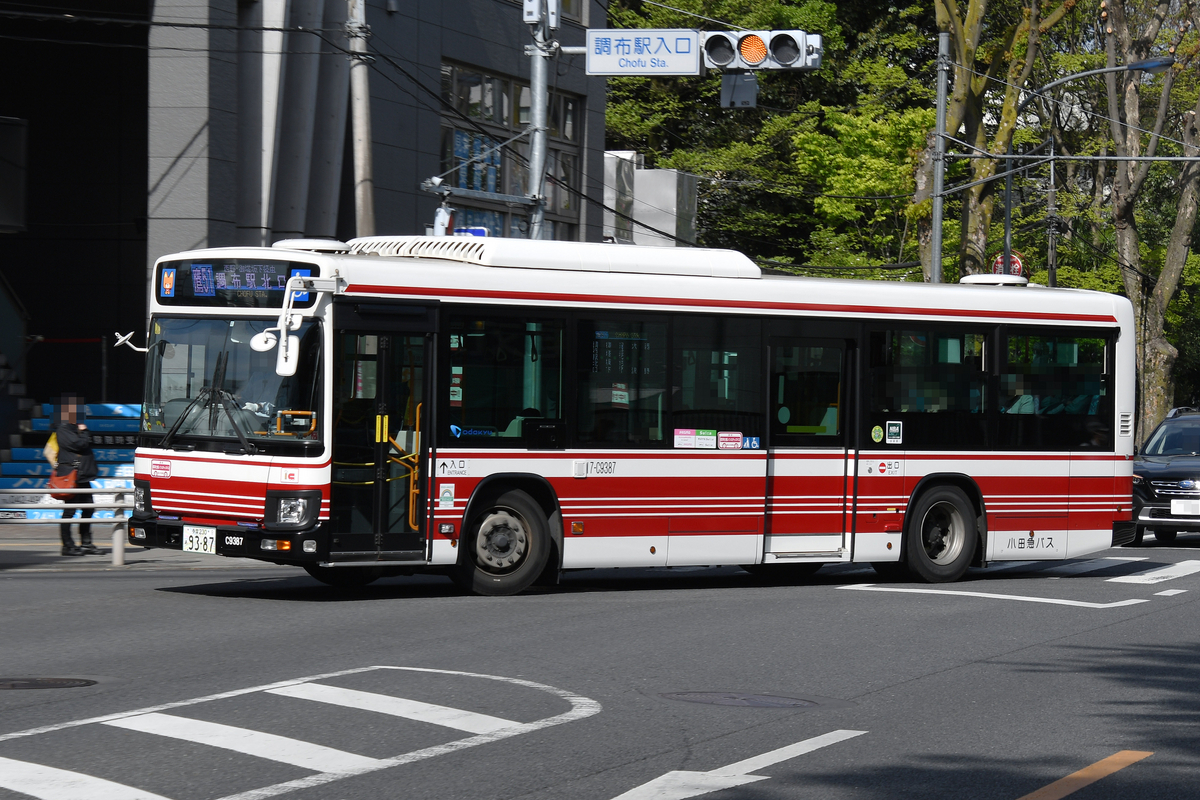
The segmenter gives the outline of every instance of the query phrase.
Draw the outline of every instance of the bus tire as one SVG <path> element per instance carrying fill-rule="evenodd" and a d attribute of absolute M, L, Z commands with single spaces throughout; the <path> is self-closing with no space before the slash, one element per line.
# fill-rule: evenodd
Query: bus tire
<path fill-rule="evenodd" d="M 905 543 L 906 564 L 915 577 L 930 583 L 951 582 L 963 578 L 970 564 L 977 544 L 976 511 L 963 491 L 955 486 L 939 486 L 922 495 L 917 502 L 909 519 Z"/>
<path fill-rule="evenodd" d="M 377 567 L 324 567 L 313 564 L 307 564 L 302 567 L 309 575 L 317 580 L 330 586 L 347 588 L 366 586 L 382 576 L 382 570 Z"/>
<path fill-rule="evenodd" d="M 783 584 L 801 581 L 812 576 L 824 565 L 820 562 L 793 563 L 779 563 L 740 565 L 742 569 L 755 577 L 767 582 Z"/>
<path fill-rule="evenodd" d="M 547 519 L 542 509 L 526 492 L 514 489 L 504 493 L 473 516 L 460 543 L 462 553 L 453 575 L 454 582 L 469 593 L 496 596 L 517 594 L 530 586 L 542 574 L 550 554 L 550 539 Z"/>
<path fill-rule="evenodd" d="M 1154 535 L 1155 539 L 1160 542 L 1167 543 L 1174 542 L 1177 537 L 1177 531 L 1172 529 L 1154 529 Z"/>

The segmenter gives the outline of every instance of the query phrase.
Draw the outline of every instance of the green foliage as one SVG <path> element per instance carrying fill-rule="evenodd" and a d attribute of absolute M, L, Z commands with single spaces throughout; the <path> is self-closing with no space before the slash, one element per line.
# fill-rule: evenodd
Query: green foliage
<path fill-rule="evenodd" d="M 907 212 L 914 190 L 914 163 L 934 122 L 932 9 L 919 5 L 899 7 L 877 2 L 838 5 L 820 0 L 781 2 L 774 0 L 679 1 L 673 6 L 749 29 L 799 28 L 822 35 L 825 50 L 822 69 L 812 73 L 760 72 L 757 109 L 720 109 L 720 74 L 674 79 L 622 78 L 609 80 L 606 148 L 642 152 L 648 167 L 680 169 L 701 176 L 698 229 L 700 245 L 736 248 L 752 256 L 786 263 L 841 267 L 859 267 L 918 260 L 914 227 Z M 723 27 L 665 9 L 628 0 L 611 5 L 609 27 Z M 897 272 L 870 271 L 841 274 L 897 279 Z"/>

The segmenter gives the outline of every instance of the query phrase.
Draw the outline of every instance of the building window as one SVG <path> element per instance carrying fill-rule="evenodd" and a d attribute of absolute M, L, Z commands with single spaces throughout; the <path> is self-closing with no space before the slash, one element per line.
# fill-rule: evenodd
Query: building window
<path fill-rule="evenodd" d="M 529 85 L 464 65 L 443 64 L 441 71 L 442 96 L 451 110 L 443 114 L 440 172 L 447 173 L 447 184 L 456 188 L 496 194 L 526 196 L 534 189 L 529 184 L 529 143 L 526 138 L 498 147 L 530 125 L 532 95 Z M 547 239 L 576 240 L 579 233 L 581 152 L 578 144 L 582 110 L 582 98 L 552 91 L 549 100 L 547 121 L 550 135 L 545 180 Z M 455 226 L 487 227 L 491 236 L 528 237 L 528 210 L 479 198 L 453 198 L 453 205 L 459 211 Z"/>

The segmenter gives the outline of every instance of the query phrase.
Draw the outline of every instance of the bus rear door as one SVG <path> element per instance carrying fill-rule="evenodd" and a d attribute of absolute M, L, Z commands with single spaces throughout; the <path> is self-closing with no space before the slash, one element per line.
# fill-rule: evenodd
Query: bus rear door
<path fill-rule="evenodd" d="M 849 456 L 847 430 L 852 419 L 848 378 L 851 350 L 849 340 L 790 337 L 770 338 L 770 453 L 767 512 L 763 563 L 792 563 L 819 558 L 838 561 L 847 557 L 848 460 Z"/>

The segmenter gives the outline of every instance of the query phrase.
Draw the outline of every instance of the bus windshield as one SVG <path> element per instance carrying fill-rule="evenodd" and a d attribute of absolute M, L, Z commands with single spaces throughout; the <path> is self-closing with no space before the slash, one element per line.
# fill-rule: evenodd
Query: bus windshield
<path fill-rule="evenodd" d="M 300 339 L 300 363 L 293 377 L 281 377 L 275 373 L 277 350 L 257 352 L 250 347 L 251 337 L 274 325 L 274 320 L 154 317 L 148 347 L 141 431 L 165 434 L 163 442 L 179 437 L 218 437 L 250 442 L 320 440 L 320 324 L 306 319 L 294 334 Z"/>

